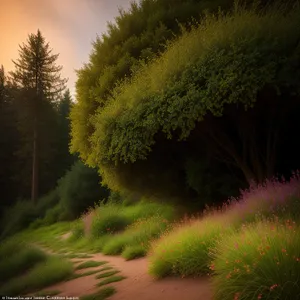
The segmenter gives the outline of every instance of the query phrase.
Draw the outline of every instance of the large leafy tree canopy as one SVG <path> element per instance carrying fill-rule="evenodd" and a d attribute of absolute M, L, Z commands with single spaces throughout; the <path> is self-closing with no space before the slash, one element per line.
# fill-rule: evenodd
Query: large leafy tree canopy
<path fill-rule="evenodd" d="M 282 149 L 279 144 L 280 138 L 286 135 L 288 127 L 284 125 L 286 120 L 292 121 L 294 112 L 299 110 L 300 8 L 295 6 L 292 10 L 275 7 L 264 12 L 255 9 L 249 10 L 236 8 L 234 13 L 208 17 L 190 32 L 186 32 L 157 59 L 141 68 L 131 80 L 121 85 L 111 101 L 94 119 L 96 129 L 92 137 L 92 153 L 93 163 L 99 166 L 103 173 L 104 179 L 109 186 L 117 189 L 129 187 L 133 189 L 150 184 L 147 173 L 159 162 L 158 158 L 173 155 L 176 159 L 153 173 L 153 177 L 160 178 L 163 169 L 173 168 L 169 175 L 174 173 L 174 163 L 178 172 L 192 154 L 199 159 L 201 152 L 208 153 L 241 171 L 247 181 L 260 181 L 273 174 L 276 167 L 276 148 Z M 135 186 L 135 180 L 137 173 L 139 183 Z M 174 142 L 178 140 L 186 140 L 182 143 Z"/>
<path fill-rule="evenodd" d="M 76 85 L 77 99 L 77 103 L 72 110 L 71 114 L 72 124 L 72 133 L 71 152 L 79 152 L 82 159 L 87 160 L 91 151 L 90 136 L 94 131 L 93 118 L 97 109 L 101 109 L 105 104 L 112 97 L 114 88 L 121 82 L 129 78 L 142 62 L 147 62 L 165 49 L 166 43 L 180 33 L 180 23 L 188 27 L 193 18 L 198 19 L 200 15 L 208 11 L 217 11 L 220 6 L 224 9 L 231 7 L 233 0 L 216 0 L 210 1 L 188 0 L 174 0 L 170 1 L 160 0 L 143 0 L 138 4 L 133 2 L 129 11 L 120 11 L 120 15 L 115 19 L 115 23 L 108 23 L 108 32 L 97 39 L 94 43 L 89 63 L 78 71 L 78 79 Z"/>

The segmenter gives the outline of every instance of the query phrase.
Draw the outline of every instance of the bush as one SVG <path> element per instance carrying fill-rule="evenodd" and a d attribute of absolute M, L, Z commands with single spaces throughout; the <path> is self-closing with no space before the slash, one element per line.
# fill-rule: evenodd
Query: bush
<path fill-rule="evenodd" d="M 300 291 L 299 281 L 300 267 L 300 258 L 299 254 L 300 244 L 300 238 L 299 229 L 294 222 L 288 221 L 284 223 L 266 221 L 262 221 L 244 227 L 241 231 L 237 231 L 221 239 L 212 254 L 213 261 L 211 265 L 214 275 L 213 279 L 214 295 L 216 300 L 220 299 L 224 300 L 231 299 L 299 299 Z"/>
<path fill-rule="evenodd" d="M 110 202 L 105 204 L 100 204 L 96 209 L 96 214 L 93 219 L 91 229 L 91 233 L 92 237 L 96 238 L 104 234 L 110 233 L 114 233 L 125 229 L 129 225 L 140 219 L 148 218 L 154 216 L 160 217 L 161 219 L 168 220 L 173 220 L 175 213 L 175 209 L 170 205 L 163 204 L 159 203 L 154 203 L 148 202 L 145 198 L 142 201 L 136 204 L 130 205 L 123 205 L 119 203 L 114 203 Z"/>
<path fill-rule="evenodd" d="M 28 227 L 34 220 L 38 218 L 39 214 L 37 209 L 33 202 L 25 200 L 20 200 L 6 210 L 2 221 L 3 230 L 2 232 L 1 239 L 12 235 Z"/>
<path fill-rule="evenodd" d="M 19 275 L 23 273 L 34 266 L 34 265 L 38 263 L 46 260 L 47 256 L 44 252 L 36 248 L 27 246 L 23 246 L 20 251 L 15 252 L 16 248 L 10 250 L 14 250 L 9 253 L 9 254 L 1 257 L 0 264 L 0 283 L 6 282 L 11 278 Z M 15 244 L 16 247 L 20 247 L 22 246 L 16 243 Z"/>
<path fill-rule="evenodd" d="M 149 273 L 158 278 L 164 277 L 170 275 L 182 276 L 183 277 L 192 275 L 196 276 L 205 275 L 209 272 L 209 265 L 210 261 L 209 252 L 211 248 L 215 246 L 217 239 L 221 236 L 223 236 L 232 229 L 217 219 L 211 218 L 204 218 L 206 219 L 193 221 L 179 226 L 173 231 L 168 234 L 163 235 L 159 240 L 153 243 L 149 258 L 150 262 L 149 269 Z"/>
<path fill-rule="evenodd" d="M 96 170 L 88 167 L 81 162 L 82 161 L 77 161 L 62 179 L 59 181 L 58 188 L 59 195 L 61 199 L 62 207 L 65 211 L 69 213 L 69 217 L 75 219 L 81 215 L 85 210 L 91 206 L 97 201 L 107 198 L 110 192 L 107 189 L 100 185 L 101 178 L 99 176 Z"/>
<path fill-rule="evenodd" d="M 83 237 L 84 235 L 84 224 L 82 220 L 80 219 L 73 223 L 73 224 L 70 237 L 68 239 L 69 242 L 72 242 L 77 240 Z"/>
<path fill-rule="evenodd" d="M 143 245 L 134 245 L 132 246 L 126 246 L 123 252 L 122 253 L 122 257 L 126 259 L 127 260 L 131 260 L 137 258 L 146 256 L 147 252 L 147 251 Z"/>
<path fill-rule="evenodd" d="M 110 233 L 114 233 L 118 231 L 125 230 L 126 226 L 130 224 L 130 219 L 122 215 L 117 213 L 113 213 L 109 214 L 106 211 L 104 215 L 104 213 L 96 213 L 96 214 L 93 219 L 91 229 L 91 236 L 95 238 L 96 238 L 102 235 Z"/>
<path fill-rule="evenodd" d="M 59 219 L 61 212 L 61 204 L 58 204 L 52 208 L 48 209 L 45 216 L 43 220 L 43 223 L 46 225 L 51 225 L 59 221 Z"/>
<path fill-rule="evenodd" d="M 236 199 L 232 199 L 223 205 L 223 208 L 219 211 L 224 213 L 229 222 L 238 227 L 245 223 L 249 223 L 260 220 L 263 217 L 273 218 L 275 216 L 281 219 L 291 219 L 299 223 L 300 197 L 300 178 L 298 173 L 296 171 L 288 183 L 287 181 L 274 178 L 267 180 L 263 183 L 257 186 L 252 184 L 249 189 L 242 191 L 240 197 Z"/>
<path fill-rule="evenodd" d="M 38 199 L 37 205 L 37 209 L 39 214 L 39 217 L 42 218 L 45 216 L 47 211 L 55 206 L 59 203 L 60 199 L 58 191 L 58 189 L 56 188 L 44 196 Z"/>
<path fill-rule="evenodd" d="M 18 278 L 13 279 L 4 286 L 0 288 L 0 293 L 5 295 L 12 296 L 31 292 L 51 285 L 55 283 L 59 282 L 71 276 L 73 272 L 73 266 L 71 262 L 55 256 L 50 256 L 46 261 L 38 264 L 27 274 L 21 280 Z"/>

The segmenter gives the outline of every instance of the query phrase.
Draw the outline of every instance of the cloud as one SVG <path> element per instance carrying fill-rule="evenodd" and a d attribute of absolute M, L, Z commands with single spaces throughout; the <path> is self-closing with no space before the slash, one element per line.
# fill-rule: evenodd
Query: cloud
<path fill-rule="evenodd" d="M 75 69 L 79 69 L 88 59 L 89 54 L 92 48 L 91 43 L 96 38 L 97 34 L 100 35 L 106 31 L 106 26 L 108 21 L 113 21 L 114 17 L 118 15 L 118 8 L 121 7 L 127 9 L 131 0 L 41 0 L 0 0 L 0 64 L 3 64 L 6 70 L 8 71 L 13 69 L 13 64 L 11 60 L 19 58 L 18 49 L 18 45 L 26 42 L 27 38 L 30 33 L 35 33 L 39 28 L 47 41 L 53 49 L 53 53 L 59 53 L 58 64 L 63 66 L 62 76 L 69 78 L 68 86 L 74 95 L 74 87 L 76 79 Z"/>

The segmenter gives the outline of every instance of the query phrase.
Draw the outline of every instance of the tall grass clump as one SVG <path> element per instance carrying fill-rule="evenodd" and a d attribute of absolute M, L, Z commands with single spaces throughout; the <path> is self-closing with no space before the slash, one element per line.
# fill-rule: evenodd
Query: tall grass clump
<path fill-rule="evenodd" d="M 128 225 L 132 224 L 136 221 L 143 218 L 147 218 L 153 216 L 161 217 L 167 220 L 172 220 L 175 215 L 175 209 L 170 205 L 152 202 L 147 202 L 144 198 L 144 200 L 137 203 L 136 204 L 126 205 L 119 203 L 110 202 L 105 204 L 101 204 L 96 208 L 95 215 L 92 222 L 91 229 L 91 235 L 93 238 L 97 238 L 103 235 L 119 232 L 124 230 Z"/>
<path fill-rule="evenodd" d="M 263 299 L 299 299 L 300 295 L 300 286 L 299 282 L 300 270 L 300 242 L 299 227 L 296 223 L 289 220 L 285 222 L 277 222 L 265 220 L 245 226 L 240 230 L 226 236 L 219 241 L 211 254 L 213 260 L 210 267 L 213 272 L 214 299 L 230 300 L 234 299 L 238 300 Z"/>
<path fill-rule="evenodd" d="M 94 238 L 100 237 L 100 236 L 117 232 L 125 229 L 127 225 L 131 224 L 131 221 L 124 213 L 122 209 L 122 205 L 114 203 L 107 203 L 109 204 L 99 206 L 96 210 L 92 221 L 91 228 L 91 236 Z"/>
<path fill-rule="evenodd" d="M 73 222 L 71 230 L 71 234 L 69 238 L 68 237 L 68 242 L 73 242 L 78 240 L 84 237 L 84 224 L 82 220 L 83 219 L 79 219 L 74 222 Z"/>
<path fill-rule="evenodd" d="M 27 274 L 22 277 L 22 281 L 20 278 L 15 278 L 9 281 L 3 286 L 0 289 L 0 293 L 9 296 L 13 296 L 32 292 L 51 285 L 58 282 L 62 281 L 70 277 L 74 271 L 72 263 L 59 257 L 54 256 L 50 256 L 43 262 L 35 265 Z"/>
<path fill-rule="evenodd" d="M 231 199 L 226 203 L 223 206 L 220 210 L 234 225 L 239 226 L 244 223 L 256 221 L 263 217 L 274 218 L 274 216 L 287 219 L 292 219 L 297 222 L 299 222 L 300 201 L 300 180 L 299 171 L 293 173 L 291 178 L 288 182 L 285 179 L 273 178 L 267 180 L 261 184 L 257 185 L 252 184 L 249 188 L 241 192 L 240 197 L 236 199 Z"/>
<path fill-rule="evenodd" d="M 164 235 L 157 241 L 153 243 L 149 259 L 150 260 L 149 273 L 158 278 L 164 277 L 169 275 L 182 276 L 180 277 L 207 275 L 209 272 L 209 264 L 210 260 L 209 256 L 209 252 L 211 248 L 215 247 L 216 241 L 222 236 L 232 229 L 232 228 L 220 219 L 207 217 L 201 220 L 196 220 L 186 221 L 178 226 L 172 231 Z"/>
<path fill-rule="evenodd" d="M 120 254 L 127 260 L 143 256 L 145 256 L 149 248 L 151 241 L 158 238 L 167 228 L 169 224 L 167 220 L 157 216 L 146 218 L 139 220 L 127 227 L 125 231 L 115 236 L 106 243 L 101 251 L 105 254 L 115 255 Z"/>
<path fill-rule="evenodd" d="M 27 245 L 22 247 L 20 251 L 16 251 L 15 252 L 16 248 L 12 249 L 12 252 L 5 256 L 1 256 L 0 261 L 0 284 L 7 281 L 13 277 L 17 276 L 23 273 L 31 268 L 38 263 L 42 262 L 46 260 L 47 256 L 44 252 L 34 247 Z M 15 246 L 20 247 L 20 244 Z"/>
<path fill-rule="evenodd" d="M 3 219 L 1 221 L 3 228 L 2 232 L 1 239 L 11 236 L 16 233 L 28 227 L 33 221 L 39 217 L 38 211 L 36 207 L 32 201 L 26 200 L 20 200 L 12 206 L 6 209 L 4 213 Z"/>

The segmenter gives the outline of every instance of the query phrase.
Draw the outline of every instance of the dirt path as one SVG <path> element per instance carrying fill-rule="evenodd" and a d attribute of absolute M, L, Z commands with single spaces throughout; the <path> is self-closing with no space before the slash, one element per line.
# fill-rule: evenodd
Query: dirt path
<path fill-rule="evenodd" d="M 120 257 L 105 256 L 101 254 L 97 254 L 93 256 L 95 260 L 105 260 L 107 261 L 121 271 L 122 275 L 126 276 L 127 279 L 113 284 L 117 289 L 117 293 L 110 298 L 112 300 L 132 300 L 136 299 L 147 300 L 162 300 L 166 299 L 175 300 L 208 300 L 212 299 L 211 284 L 208 278 L 202 278 L 192 279 L 188 278 L 184 279 L 176 278 L 169 278 L 161 280 L 154 280 L 147 272 L 148 266 L 148 262 L 146 258 L 139 259 L 130 261 L 126 261 Z"/>
<path fill-rule="evenodd" d="M 120 275 L 127 277 L 124 280 L 110 284 L 117 289 L 117 293 L 109 298 L 111 300 L 162 300 L 166 299 L 177 300 L 208 300 L 212 299 L 211 284 L 208 278 L 199 278 L 195 279 L 189 278 L 184 279 L 176 278 L 169 278 L 161 280 L 154 280 L 147 272 L 148 262 L 146 258 L 143 258 L 130 261 L 125 261 L 122 257 L 108 256 L 100 254 L 94 254 L 90 259 L 80 259 L 81 262 L 88 260 L 103 261 L 107 261 L 109 265 L 120 271 Z M 94 293 L 100 289 L 95 286 L 99 281 L 94 274 L 54 285 L 44 290 L 58 290 L 62 292 L 56 296 L 79 297 L 85 295 Z M 95 270 L 101 268 L 101 267 L 90 268 L 78 271 L 80 273 L 89 270 Z M 71 261 L 79 261 L 76 258 Z"/>
<path fill-rule="evenodd" d="M 130 261 L 125 261 L 122 257 L 114 256 L 106 256 L 102 254 L 89 254 L 93 258 L 85 259 L 80 259 L 81 263 L 88 260 L 103 261 L 107 261 L 108 265 L 119 271 L 121 275 L 127 277 L 124 280 L 108 284 L 116 288 L 117 292 L 108 299 L 113 300 L 200 300 L 212 300 L 212 290 L 209 278 L 195 278 L 197 279 L 187 278 L 183 279 L 179 278 L 168 278 L 160 280 L 156 280 L 148 274 L 148 262 L 146 258 L 137 259 Z M 96 285 L 99 281 L 94 274 L 54 285 L 44 290 L 58 290 L 62 292 L 56 296 L 62 296 L 79 297 L 85 295 L 92 294 L 100 290 Z M 85 227 L 85 235 L 89 235 L 92 218 L 94 213 L 93 211 L 82 217 Z M 79 273 L 91 270 L 100 269 L 101 267 L 89 268 L 75 272 Z M 61 237 L 63 239 L 67 238 L 70 234 L 68 233 Z M 75 257 L 72 262 L 79 261 Z"/>

